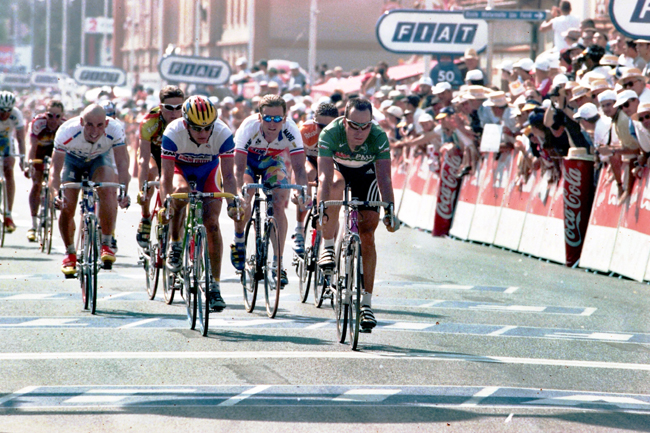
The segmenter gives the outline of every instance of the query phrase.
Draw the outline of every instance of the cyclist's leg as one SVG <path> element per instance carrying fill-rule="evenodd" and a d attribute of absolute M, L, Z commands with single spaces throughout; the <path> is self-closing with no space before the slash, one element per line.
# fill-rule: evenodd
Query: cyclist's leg
<path fill-rule="evenodd" d="M 358 221 L 358 225 L 363 261 L 364 283 L 364 289 L 368 294 L 372 294 L 373 292 L 376 264 L 377 258 L 374 235 L 379 223 L 379 213 L 374 210 L 363 210 L 359 212 Z M 367 305 L 370 305 L 370 300 L 368 300 Z"/>
<path fill-rule="evenodd" d="M 100 204 L 98 215 L 101 227 L 102 237 L 102 244 L 104 244 L 104 236 L 111 236 L 115 228 L 115 224 L 117 213 L 117 193 L 116 188 L 99 188 L 98 193 Z M 117 182 L 117 177 L 111 165 L 101 165 L 93 170 L 89 173 L 92 181 L 97 182 Z"/>
<path fill-rule="evenodd" d="M 60 210 L 60 215 L 58 219 L 60 233 L 68 254 L 75 254 L 74 237 L 76 227 L 74 219 L 79 193 L 79 189 L 64 189 L 62 192 L 64 202 Z M 82 175 L 87 170 L 81 161 L 66 154 L 61 175 L 61 184 L 69 182 L 77 182 L 81 181 Z"/>
<path fill-rule="evenodd" d="M 219 219 L 222 206 L 222 199 L 205 199 L 203 209 L 203 222 L 206 229 L 210 258 L 211 271 L 214 278 L 217 282 L 220 281 L 221 262 L 223 251 L 223 243 L 220 230 Z M 208 174 L 206 178 L 198 180 L 197 190 L 204 192 L 222 192 L 219 186 L 219 165 L 217 164 Z"/>
<path fill-rule="evenodd" d="M 322 247 L 321 254 L 319 258 L 319 266 L 324 269 L 332 269 L 336 266 L 334 249 L 340 209 L 340 206 L 329 206 L 325 211 L 326 215 L 323 219 L 323 223 L 321 227 L 322 233 Z M 329 198 L 322 197 L 322 201 L 333 200 L 341 200 L 345 189 L 345 179 L 343 175 L 335 164 Z"/>
<path fill-rule="evenodd" d="M 14 172 L 15 158 L 11 156 L 4 158 L 4 168 L 3 166 L 5 177 L 7 190 L 8 208 L 10 214 L 12 210 L 15 194 L 15 183 Z"/>
<path fill-rule="evenodd" d="M 172 200 L 171 205 L 171 211 L 173 215 L 172 219 L 170 222 L 170 230 L 171 242 L 181 242 L 183 233 L 182 234 L 184 219 L 184 214 L 183 210 L 187 203 L 186 201 L 176 200 Z M 173 193 L 185 193 L 190 192 L 189 185 L 182 170 L 177 167 L 176 166 L 173 177 Z"/>
<path fill-rule="evenodd" d="M 251 217 L 252 211 L 251 203 L 254 195 L 254 191 L 249 191 L 244 208 L 244 215 L 240 221 L 235 221 L 234 240 L 232 245 L 231 243 L 231 262 L 236 270 L 242 270 L 244 266 L 244 260 L 246 252 L 244 233 L 247 224 Z M 252 168 L 247 164 L 245 173 L 243 177 L 244 184 L 252 183 L 254 182 L 255 174 Z"/>
<path fill-rule="evenodd" d="M 304 250 L 304 241 L 303 237 L 304 227 L 304 223 L 308 210 L 301 210 L 300 206 L 296 206 L 296 225 L 295 232 L 293 236 L 294 240 L 294 250 L 301 255 Z M 317 167 L 317 160 L 313 157 L 307 157 L 305 164 L 305 166 L 308 182 L 314 182 L 316 179 L 318 174 Z"/>

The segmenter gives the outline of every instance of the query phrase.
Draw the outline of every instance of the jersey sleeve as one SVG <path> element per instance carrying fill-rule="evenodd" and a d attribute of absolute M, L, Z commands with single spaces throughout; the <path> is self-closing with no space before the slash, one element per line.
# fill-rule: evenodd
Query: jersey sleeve
<path fill-rule="evenodd" d="M 334 125 L 330 124 L 330 126 L 326 127 L 321 133 L 318 140 L 318 156 L 321 157 L 330 157 L 330 158 L 334 156 L 334 152 L 337 146 L 335 138 L 335 132 Z"/>
<path fill-rule="evenodd" d="M 303 143 L 302 136 L 298 127 L 292 120 L 287 120 L 283 132 L 285 136 L 289 141 L 288 148 L 291 155 L 295 154 L 304 153 L 304 148 Z"/>
<path fill-rule="evenodd" d="M 162 150 L 161 155 L 162 159 L 166 159 L 175 160 L 178 149 L 176 144 L 171 137 L 171 136 L 165 133 L 162 140 Z"/>
<path fill-rule="evenodd" d="M 19 129 L 24 128 L 25 124 L 24 118 L 22 113 L 19 109 L 15 108 L 12 111 L 11 117 L 13 124 L 16 129 Z"/>
<path fill-rule="evenodd" d="M 141 140 L 150 141 L 150 143 L 153 139 L 154 133 L 155 135 L 159 128 L 159 117 L 152 115 L 150 112 L 143 120 L 140 124 L 139 133 L 139 137 Z"/>
<path fill-rule="evenodd" d="M 124 128 L 120 122 L 116 121 L 111 121 L 108 125 L 112 125 L 110 129 L 106 134 L 111 141 L 111 147 L 114 148 L 120 147 L 126 145 Z"/>
<path fill-rule="evenodd" d="M 387 159 L 390 160 L 390 150 L 389 141 L 386 133 L 382 130 L 378 136 L 376 141 L 377 147 L 377 151 L 378 151 L 376 159 L 379 160 L 383 160 Z"/>
<path fill-rule="evenodd" d="M 67 151 L 65 146 L 71 141 L 72 137 L 69 137 L 69 134 L 67 134 L 67 128 L 61 126 L 55 134 L 54 142 L 54 146 L 55 150 L 59 152 L 66 153 Z"/>
<path fill-rule="evenodd" d="M 39 135 L 44 129 L 47 123 L 47 121 L 41 117 L 37 116 L 30 123 L 29 130 L 30 136 L 31 136 L 37 139 Z"/>

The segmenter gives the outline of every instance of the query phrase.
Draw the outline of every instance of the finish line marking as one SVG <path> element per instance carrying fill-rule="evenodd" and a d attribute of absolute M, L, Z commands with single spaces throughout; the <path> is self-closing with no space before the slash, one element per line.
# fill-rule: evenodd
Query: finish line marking
<path fill-rule="evenodd" d="M 222 403 L 218 404 L 218 406 L 233 406 L 251 396 L 267 389 L 271 386 L 269 385 L 262 386 L 258 386 L 254 388 L 247 390 L 236 396 L 230 398 Z"/>
<path fill-rule="evenodd" d="M 0 353 L 0 361 L 51 360 L 90 360 L 125 359 L 272 359 L 313 359 L 408 360 L 435 361 L 462 361 L 466 362 L 523 365 L 552 366 L 617 370 L 650 371 L 650 364 L 643 364 L 611 362 L 532 358 L 451 354 L 411 355 L 405 354 L 351 352 L 273 352 L 269 351 L 241 352 L 209 352 L 60 352 L 38 353 Z"/>

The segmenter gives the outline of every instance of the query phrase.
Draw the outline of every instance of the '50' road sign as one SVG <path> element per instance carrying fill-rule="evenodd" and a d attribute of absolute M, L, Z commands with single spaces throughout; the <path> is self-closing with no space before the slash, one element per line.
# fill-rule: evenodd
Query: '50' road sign
<path fill-rule="evenodd" d="M 479 52 L 486 48 L 488 37 L 488 27 L 486 21 L 479 19 L 465 19 L 462 12 L 415 10 L 393 10 L 381 16 L 376 26 L 376 33 L 379 43 L 388 51 L 396 53 L 419 54 L 441 54 L 462 55 L 467 49 L 472 48 Z"/>

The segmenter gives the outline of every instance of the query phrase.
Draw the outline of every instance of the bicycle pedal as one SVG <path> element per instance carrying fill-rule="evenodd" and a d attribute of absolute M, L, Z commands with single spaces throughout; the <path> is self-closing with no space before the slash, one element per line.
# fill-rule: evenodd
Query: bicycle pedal
<path fill-rule="evenodd" d="M 107 270 L 112 270 L 112 268 L 113 262 L 107 260 L 102 262 L 102 269 Z"/>
<path fill-rule="evenodd" d="M 77 279 L 78 275 L 76 273 L 74 274 L 64 274 L 66 280 L 67 279 Z"/>
<path fill-rule="evenodd" d="M 372 329 L 370 328 L 360 328 L 359 332 L 361 333 L 368 334 L 372 333 Z"/>

